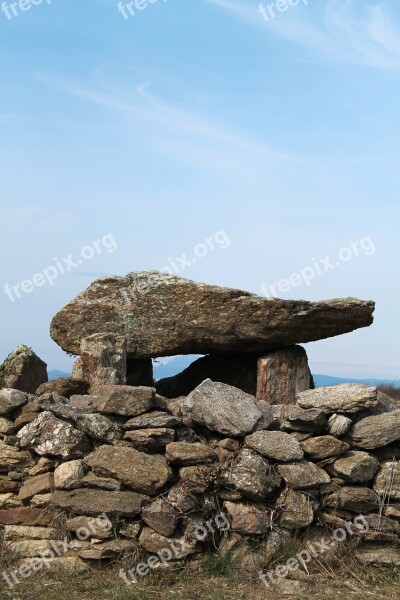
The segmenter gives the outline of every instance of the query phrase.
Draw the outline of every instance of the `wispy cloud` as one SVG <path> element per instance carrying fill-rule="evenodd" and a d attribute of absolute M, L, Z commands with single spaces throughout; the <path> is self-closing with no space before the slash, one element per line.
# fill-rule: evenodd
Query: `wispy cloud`
<path fill-rule="evenodd" d="M 321 58 L 384 69 L 400 69 L 400 23 L 392 2 L 373 1 L 361 2 L 354 0 L 328 0 L 324 3 L 310 0 L 308 6 L 300 4 L 284 13 L 276 13 L 275 18 L 266 21 L 258 11 L 258 3 L 235 0 L 203 0 L 208 4 L 213 5 L 216 9 L 223 10 L 232 16 L 240 19 L 250 25 L 255 26 L 274 36 L 278 36 L 297 46 L 303 47 L 305 54 L 300 58 L 320 62 Z"/>

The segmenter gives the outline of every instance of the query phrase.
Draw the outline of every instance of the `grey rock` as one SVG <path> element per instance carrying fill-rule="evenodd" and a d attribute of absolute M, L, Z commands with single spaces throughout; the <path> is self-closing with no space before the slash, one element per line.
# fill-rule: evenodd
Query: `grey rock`
<path fill-rule="evenodd" d="M 324 484 L 330 483 L 330 477 L 326 472 L 313 463 L 304 460 L 297 463 L 284 464 L 277 466 L 277 471 L 286 482 L 289 487 L 296 490 L 299 489 L 309 489 L 316 488 Z"/>
<path fill-rule="evenodd" d="M 387 501 L 394 499 L 395 500 L 400 500 L 400 461 L 388 461 L 381 464 L 374 482 L 374 489 L 380 496 L 385 497 Z"/>
<path fill-rule="evenodd" d="M 324 501 L 325 506 L 337 509 L 342 509 L 348 511 L 359 513 L 367 512 L 371 512 L 377 509 L 379 504 L 379 496 L 372 490 L 368 488 L 352 486 L 346 486 L 339 489 L 335 492 L 327 496 Z"/>
<path fill-rule="evenodd" d="M 377 405 L 378 401 L 376 388 L 360 384 L 350 383 L 327 387 L 322 387 L 300 393 L 297 398 L 297 402 L 301 408 L 308 409 L 320 409 L 327 413 L 335 413 L 340 412 L 349 413 L 353 413 L 372 408 Z"/>
<path fill-rule="evenodd" d="M 228 488 L 233 489 L 241 493 L 243 497 L 252 500 L 262 502 L 279 488 L 281 479 L 269 463 L 255 452 L 253 450 L 245 448 L 239 454 L 233 462 L 225 467 L 221 474 L 221 483 Z"/>
<path fill-rule="evenodd" d="M 5 416 L 9 414 L 28 403 L 29 397 L 24 393 L 15 389 L 8 388 L 4 388 L 0 390 L 0 416 Z"/>
<path fill-rule="evenodd" d="M 40 385 L 48 381 L 47 366 L 31 349 L 24 345 L 18 345 L 15 349 L 5 360 L 0 367 L 0 388 L 11 388 L 33 394 Z"/>
<path fill-rule="evenodd" d="M 380 448 L 400 439 L 400 409 L 394 411 L 385 413 L 379 415 L 366 417 L 355 424 L 351 430 L 347 434 L 346 439 L 353 447 L 365 449 L 369 449 Z"/>
<path fill-rule="evenodd" d="M 329 417 L 328 422 L 328 429 L 329 433 L 333 436 L 339 437 L 345 434 L 349 430 L 352 425 L 352 419 L 344 415 L 338 414 L 335 413 Z"/>
<path fill-rule="evenodd" d="M 82 368 L 82 378 L 89 382 L 91 394 L 95 393 L 97 388 L 102 385 L 113 384 L 125 385 L 127 378 L 127 366 L 126 341 L 124 337 L 117 337 L 110 334 L 97 333 L 86 338 L 82 339 L 80 351 Z"/>
<path fill-rule="evenodd" d="M 294 437 L 287 433 L 276 431 L 260 431 L 245 437 L 245 445 L 268 458 L 284 462 L 289 462 L 295 460 L 299 460 L 303 458 L 304 454 L 300 444 Z"/>
<path fill-rule="evenodd" d="M 295 405 L 282 406 L 279 414 L 281 428 L 290 431 L 294 431 L 320 433 L 324 431 L 326 427 L 326 417 L 323 410 L 317 409 L 303 409 Z"/>
<path fill-rule="evenodd" d="M 350 451 L 345 454 L 334 462 L 332 467 L 335 475 L 353 483 L 362 483 L 372 480 L 379 467 L 379 461 L 373 456 L 365 452 L 355 451 Z"/>
<path fill-rule="evenodd" d="M 154 411 L 131 419 L 124 425 L 124 429 L 129 430 L 151 428 L 168 428 L 177 427 L 182 425 L 182 419 L 169 414 L 169 413 L 158 411 Z"/>
<path fill-rule="evenodd" d="M 86 413 L 77 408 L 66 405 L 50 405 L 44 404 L 42 408 L 51 412 L 61 419 L 70 421 L 74 424 L 76 428 L 87 434 L 91 437 L 96 440 L 107 442 L 111 442 L 122 438 L 122 430 L 119 426 L 103 415 L 92 413 Z"/>
<path fill-rule="evenodd" d="M 314 518 L 314 513 L 311 500 L 309 497 L 302 493 L 291 489 L 286 489 L 278 499 L 277 503 L 280 513 L 279 523 L 281 527 L 291 530 L 300 529 L 306 527 L 312 523 Z"/>
<path fill-rule="evenodd" d="M 113 414 L 131 417 L 138 416 L 151 410 L 154 406 L 155 388 L 141 386 L 137 387 L 117 385 L 107 385 L 98 388 L 97 392 L 98 400 L 97 407 L 99 412 L 105 414 Z"/>
<path fill-rule="evenodd" d="M 53 392 L 68 399 L 74 395 L 83 395 L 88 393 L 89 387 L 89 383 L 84 380 L 70 377 L 68 378 L 59 378 L 44 384 L 40 385 L 36 391 L 36 395 L 39 396 Z"/>
<path fill-rule="evenodd" d="M 156 532 L 167 537 L 173 535 L 177 526 L 178 518 L 178 513 L 172 505 L 162 498 L 158 498 L 144 508 L 143 508 L 141 516 L 143 521 Z"/>
<path fill-rule="evenodd" d="M 319 436 L 317 437 L 310 438 L 302 442 L 302 447 L 305 453 L 313 460 L 323 460 L 335 456 L 340 455 L 349 450 L 350 446 L 346 443 L 331 436 Z"/>
<path fill-rule="evenodd" d="M 236 388 L 209 380 L 205 380 L 202 384 L 195 389 L 182 403 L 182 413 L 195 422 L 221 434 L 231 436 L 240 436 L 251 432 L 259 420 L 263 416 L 257 405 L 255 398 Z"/>

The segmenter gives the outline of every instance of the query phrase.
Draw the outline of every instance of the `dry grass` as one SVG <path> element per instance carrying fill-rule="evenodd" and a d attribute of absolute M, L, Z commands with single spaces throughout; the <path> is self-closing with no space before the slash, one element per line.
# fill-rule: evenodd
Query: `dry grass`
<path fill-rule="evenodd" d="M 395 401 L 400 403 L 400 386 L 399 388 L 397 384 L 393 384 L 389 385 L 384 385 L 378 386 L 378 390 L 394 399 Z"/>

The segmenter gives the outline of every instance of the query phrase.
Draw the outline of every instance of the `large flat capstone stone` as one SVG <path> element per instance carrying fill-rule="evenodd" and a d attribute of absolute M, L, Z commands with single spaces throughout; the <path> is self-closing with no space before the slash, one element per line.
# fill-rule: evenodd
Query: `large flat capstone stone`
<path fill-rule="evenodd" d="M 126 337 L 128 355 L 137 359 L 183 354 L 232 354 L 263 351 L 328 338 L 368 326 L 373 322 L 374 302 L 352 298 L 328 300 L 319 302 L 284 300 L 262 297 L 240 290 L 209 285 L 153 271 L 131 273 L 123 277 L 105 277 L 94 282 L 58 313 L 53 319 L 51 325 L 51 337 L 67 352 L 79 355 L 81 340 L 99 332 Z"/>

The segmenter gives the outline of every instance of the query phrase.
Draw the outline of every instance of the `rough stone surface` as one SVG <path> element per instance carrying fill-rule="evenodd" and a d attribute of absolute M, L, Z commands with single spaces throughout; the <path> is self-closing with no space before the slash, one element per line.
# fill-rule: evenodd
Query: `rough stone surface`
<path fill-rule="evenodd" d="M 400 461 L 388 461 L 381 464 L 374 482 L 374 489 L 379 495 L 384 496 L 390 499 L 400 500 Z"/>
<path fill-rule="evenodd" d="M 150 527 L 145 527 L 142 531 L 139 538 L 139 542 L 143 548 L 145 548 L 150 554 L 156 554 L 166 549 L 170 550 L 172 560 L 180 560 L 193 553 L 196 552 L 196 548 L 197 544 L 195 543 L 190 544 L 187 539 L 183 536 L 166 537 L 154 531 Z"/>
<path fill-rule="evenodd" d="M 320 409 L 327 413 L 335 413 L 340 412 L 349 413 L 353 413 L 372 408 L 377 405 L 378 401 L 376 388 L 360 384 L 349 383 L 328 387 L 323 387 L 312 390 L 304 391 L 298 395 L 297 400 L 300 407 L 306 409 Z"/>
<path fill-rule="evenodd" d="M 4 529 L 4 541 L 16 541 L 25 539 L 42 540 L 46 539 L 53 540 L 59 539 L 60 535 L 57 529 L 50 527 L 39 527 L 12 525 L 6 525 Z"/>
<path fill-rule="evenodd" d="M 82 460 L 75 460 L 60 464 L 55 470 L 54 475 L 54 484 L 57 489 L 74 489 L 82 486 L 82 481 L 84 477 L 84 468 Z"/>
<path fill-rule="evenodd" d="M 149 429 L 137 430 L 130 430 L 125 433 L 125 439 L 130 441 L 135 448 L 142 451 L 159 453 L 163 452 L 163 447 L 173 442 L 175 438 L 175 432 L 173 429 L 163 428 L 157 428 L 153 429 L 147 428 Z"/>
<path fill-rule="evenodd" d="M 21 451 L 19 449 L 12 446 L 9 446 L 0 440 L 0 473 L 3 472 L 8 473 L 9 471 L 21 469 L 31 467 L 33 466 L 33 460 L 29 452 Z"/>
<path fill-rule="evenodd" d="M 50 412 L 45 411 L 33 422 L 27 425 L 20 430 L 17 435 L 18 443 L 21 448 L 33 450 L 40 455 L 56 456 L 67 460 L 76 458 L 80 458 L 90 451 L 91 447 L 89 439 L 80 431 L 76 429 L 70 424 L 55 418 Z"/>
<path fill-rule="evenodd" d="M 330 482 L 330 477 L 326 472 L 313 463 L 304 460 L 297 463 L 285 464 L 277 466 L 277 471 L 287 483 L 288 486 L 293 489 L 310 489 L 315 488 Z"/>
<path fill-rule="evenodd" d="M 263 501 L 272 493 L 276 491 L 279 487 L 281 479 L 276 473 L 268 462 L 251 449 L 243 449 L 232 464 L 228 465 L 223 471 L 221 475 L 221 483 L 227 487 L 235 490 L 241 493 L 243 497 L 256 501 Z"/>
<path fill-rule="evenodd" d="M 42 408 L 51 412 L 61 419 L 70 421 L 78 429 L 87 434 L 92 438 L 99 441 L 110 442 L 122 438 L 122 430 L 117 424 L 113 422 L 104 415 L 92 413 L 86 413 L 74 407 L 66 405 L 50 405 L 44 404 Z"/>
<path fill-rule="evenodd" d="M 365 566 L 393 566 L 400 567 L 400 549 L 398 548 L 387 546 L 379 546 L 375 544 L 370 544 L 358 548 L 356 552 L 356 558 Z"/>
<path fill-rule="evenodd" d="M 195 464 L 210 462 L 216 459 L 216 456 L 214 451 L 204 444 L 198 443 L 174 442 L 166 446 L 166 457 L 170 462 L 181 465 L 197 465 Z"/>
<path fill-rule="evenodd" d="M 17 509 L 5 511 L 0 511 L 0 525 L 13 525 L 36 526 L 47 526 L 51 522 L 55 515 L 51 510 L 42 510 L 34 508 L 17 508 Z"/>
<path fill-rule="evenodd" d="M 319 409 L 312 409 L 306 410 L 301 408 L 296 405 L 287 405 L 289 406 L 272 407 L 277 411 L 277 415 L 282 429 L 290 431 L 297 431 L 315 433 L 320 433 L 324 431 L 326 427 L 326 417 L 323 411 Z"/>
<path fill-rule="evenodd" d="M 184 415 L 197 423 L 222 434 L 235 436 L 244 435 L 251 432 L 262 415 L 261 411 L 257 407 L 255 398 L 231 386 L 209 380 L 206 380 L 201 384 L 182 402 L 182 411 Z"/>
<path fill-rule="evenodd" d="M 301 346 L 294 346 L 273 352 L 265 356 L 259 358 L 257 370 L 257 390 L 256 394 L 257 400 L 263 400 L 272 405 L 285 404 L 294 404 L 299 393 L 312 388 L 312 379 L 306 352 Z"/>
<path fill-rule="evenodd" d="M 177 526 L 178 518 L 178 513 L 173 506 L 172 506 L 165 500 L 159 497 L 143 509 L 141 516 L 144 522 L 155 531 L 160 534 L 167 537 L 172 536 Z"/>
<path fill-rule="evenodd" d="M 349 430 L 352 425 L 352 419 L 344 415 L 338 414 L 335 413 L 329 417 L 328 422 L 328 429 L 329 433 L 333 436 L 339 437 L 345 434 Z"/>
<path fill-rule="evenodd" d="M 347 435 L 346 440 L 354 447 L 368 449 L 380 448 L 400 439 L 400 409 L 394 411 L 374 416 L 368 416 L 356 423 Z"/>
<path fill-rule="evenodd" d="M 24 393 L 15 389 L 5 388 L 0 390 L 0 416 L 4 417 L 9 414 L 28 403 L 28 396 Z"/>
<path fill-rule="evenodd" d="M 123 429 L 130 430 L 152 428 L 168 428 L 177 427 L 182 425 L 182 419 L 169 414 L 169 413 L 158 411 L 154 411 L 128 420 Z"/>
<path fill-rule="evenodd" d="M 86 515 L 98 517 L 98 515 L 105 513 L 110 517 L 116 516 L 131 517 L 140 513 L 143 505 L 149 499 L 147 496 L 128 491 L 107 491 L 95 489 L 80 488 L 75 490 L 69 491 L 56 490 L 53 494 L 51 501 L 52 505 L 69 511 L 77 515 Z"/>
<path fill-rule="evenodd" d="M 154 495 L 163 487 L 170 477 L 171 471 L 167 464 L 166 460 L 163 456 L 149 455 L 139 452 L 133 448 L 123 447 L 113 447 L 103 445 L 96 450 L 84 460 L 90 466 L 96 475 L 114 478 L 133 490 L 145 494 Z"/>
<path fill-rule="evenodd" d="M 332 494 L 328 495 L 325 500 L 325 506 L 337 509 L 347 510 L 353 512 L 372 512 L 378 508 L 379 497 L 372 489 L 353 486 L 346 486 L 341 488 Z"/>
<path fill-rule="evenodd" d="M 44 474 L 35 476 L 30 478 L 26 480 L 24 484 L 21 488 L 18 496 L 20 500 L 27 500 L 31 499 L 34 495 L 38 494 L 42 494 L 53 491 L 54 485 L 54 477 L 53 473 L 46 473 Z"/>
<path fill-rule="evenodd" d="M 294 437 L 287 433 L 276 431 L 260 431 L 245 437 L 245 441 L 246 445 L 266 457 L 283 462 L 288 462 L 302 459 L 304 454 L 300 444 Z"/>
<path fill-rule="evenodd" d="M 92 518 L 84 516 L 78 516 L 67 520 L 66 525 L 69 532 L 78 533 L 80 538 L 92 538 L 104 540 L 108 539 L 113 536 L 112 525 L 110 521 L 103 518 Z"/>
<path fill-rule="evenodd" d="M 348 452 L 333 463 L 333 468 L 335 475 L 344 479 L 352 483 L 362 483 L 372 480 L 379 467 L 379 461 L 373 456 L 365 452 L 355 451 Z"/>
<path fill-rule="evenodd" d="M 277 505 L 280 510 L 280 518 L 279 522 L 281 527 L 291 530 L 300 529 L 306 527 L 312 523 L 314 518 L 314 514 L 311 501 L 305 494 L 287 488 L 281 495 L 278 500 Z"/>
<path fill-rule="evenodd" d="M 106 414 L 115 414 L 130 417 L 135 417 L 151 410 L 154 406 L 155 388 L 141 386 L 137 387 L 117 385 L 107 385 L 98 389 L 98 412 Z"/>
<path fill-rule="evenodd" d="M 80 351 L 82 364 L 82 379 L 89 381 L 91 393 L 94 394 L 99 386 L 110 384 L 126 385 L 127 369 L 126 342 L 125 337 L 116 337 L 110 334 L 97 333 L 86 338 L 82 339 Z"/>
<path fill-rule="evenodd" d="M 224 505 L 225 506 L 232 530 L 241 533 L 248 535 L 259 535 L 267 533 L 271 526 L 270 513 L 258 506 L 240 503 L 235 503 L 227 501 Z"/>
<path fill-rule="evenodd" d="M 259 297 L 244 291 L 208 285 L 157 272 L 136 272 L 123 277 L 107 277 L 95 281 L 64 308 L 53 318 L 50 331 L 52 337 L 64 350 L 74 354 L 80 354 L 80 340 L 100 332 L 126 337 L 128 355 L 137 359 L 184 354 L 216 354 L 266 351 L 293 344 L 318 340 L 349 332 L 361 327 L 370 326 L 373 320 L 374 302 L 366 302 L 352 298 L 330 300 L 321 302 L 289 301 Z M 145 289 L 145 293 L 135 294 L 132 298 L 131 292 L 139 289 Z M 127 303 L 126 294 L 131 295 L 131 300 Z"/>
<path fill-rule="evenodd" d="M 24 345 L 19 345 L 6 359 L 0 367 L 0 388 L 11 388 L 33 394 L 40 385 L 48 381 L 47 366 L 31 349 Z"/>
<path fill-rule="evenodd" d="M 70 378 L 59 378 L 39 386 L 36 392 L 37 397 L 49 393 L 56 393 L 61 396 L 68 399 L 73 395 L 84 395 L 88 393 L 89 387 L 89 383 L 81 379 L 69 377 Z"/>
<path fill-rule="evenodd" d="M 322 460 L 331 457 L 340 455 L 349 450 L 350 446 L 346 443 L 331 436 L 318 436 L 303 441 L 301 445 L 305 453 L 313 460 Z"/>

